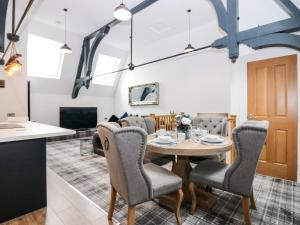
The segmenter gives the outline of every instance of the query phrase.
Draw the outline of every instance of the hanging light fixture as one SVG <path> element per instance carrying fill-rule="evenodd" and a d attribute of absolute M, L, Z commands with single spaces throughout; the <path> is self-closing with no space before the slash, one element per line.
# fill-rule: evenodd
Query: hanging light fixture
<path fill-rule="evenodd" d="M 19 60 L 19 59 L 22 55 L 17 53 L 14 41 L 11 46 L 11 53 L 10 57 L 6 63 L 4 67 L 4 70 L 9 76 L 13 76 L 14 74 L 22 69 L 22 65 Z"/>
<path fill-rule="evenodd" d="M 4 71 L 10 76 L 12 76 L 17 72 L 21 70 L 22 66 L 22 65 L 19 60 L 19 59 L 22 55 L 17 53 L 17 49 L 16 48 L 15 43 L 19 41 L 19 37 L 16 33 L 15 26 L 15 0 L 13 0 L 12 5 L 12 32 L 7 34 L 7 38 L 11 41 L 11 48 L 10 57 L 6 63 L 4 67 Z"/>
<path fill-rule="evenodd" d="M 65 44 L 60 48 L 60 52 L 64 54 L 68 54 L 72 53 L 72 49 L 68 46 L 66 42 L 67 42 L 67 15 L 68 9 L 64 8 L 63 10 L 65 14 Z"/>
<path fill-rule="evenodd" d="M 122 0 L 122 3 L 117 7 L 115 9 L 113 14 L 116 19 L 122 21 L 127 21 L 131 19 L 132 15 L 131 11 L 127 8 L 123 2 Z"/>
<path fill-rule="evenodd" d="M 188 32 L 189 42 L 188 46 L 184 49 L 184 52 L 190 52 L 195 50 L 195 48 L 191 45 L 190 36 L 191 38 L 190 32 L 191 28 L 190 27 L 191 22 L 190 19 L 191 9 L 189 9 L 187 10 L 188 16 L 188 20 L 189 28 Z"/>

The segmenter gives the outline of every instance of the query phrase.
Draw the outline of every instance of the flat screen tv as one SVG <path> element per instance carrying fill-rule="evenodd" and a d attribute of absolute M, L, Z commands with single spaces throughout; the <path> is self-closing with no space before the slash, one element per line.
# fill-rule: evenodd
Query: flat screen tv
<path fill-rule="evenodd" d="M 95 128 L 97 125 L 97 107 L 60 107 L 60 127 L 71 129 L 79 130 L 82 129 Z"/>

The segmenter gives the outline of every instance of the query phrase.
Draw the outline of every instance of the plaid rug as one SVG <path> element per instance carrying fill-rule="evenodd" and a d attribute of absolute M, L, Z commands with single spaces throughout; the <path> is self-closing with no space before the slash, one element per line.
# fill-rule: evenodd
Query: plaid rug
<path fill-rule="evenodd" d="M 105 158 L 98 156 L 80 156 L 80 144 L 79 140 L 66 140 L 64 141 L 51 142 L 47 144 L 48 166 L 70 184 L 106 211 L 108 211 L 110 192 L 110 185 L 108 172 Z M 257 205 L 257 211 L 251 210 L 252 224 L 258 224 L 279 225 L 300 224 L 300 185 L 294 182 L 257 175 L 254 182 L 254 194 Z M 214 224 L 216 225 L 243 224 L 243 216 L 241 202 L 241 198 L 236 195 L 214 189 L 213 193 L 218 197 L 217 204 L 207 212 L 198 208 L 194 216 L 189 214 L 189 205 L 186 205 L 182 208 L 181 213 L 184 225 L 191 225 Z M 141 225 L 167 225 L 176 224 L 175 215 L 160 207 L 154 202 L 151 201 L 137 206 L 136 219 L 136 224 Z M 122 224 L 126 224 L 127 214 L 127 206 L 121 198 L 117 198 L 114 218 Z"/>

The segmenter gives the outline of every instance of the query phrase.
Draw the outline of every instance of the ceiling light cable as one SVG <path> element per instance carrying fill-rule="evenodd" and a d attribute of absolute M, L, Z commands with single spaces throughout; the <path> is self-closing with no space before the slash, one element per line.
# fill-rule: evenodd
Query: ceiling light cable
<path fill-rule="evenodd" d="M 131 29 L 130 44 L 130 62 L 128 66 L 129 70 L 134 70 L 135 66 L 133 63 L 133 15 L 131 18 Z"/>
<path fill-rule="evenodd" d="M 64 54 L 70 54 L 72 53 L 72 49 L 67 45 L 67 14 L 68 10 L 69 9 L 65 8 L 62 10 L 64 11 L 65 21 L 64 39 L 64 44 L 60 49 L 61 53 Z"/>
<path fill-rule="evenodd" d="M 208 46 L 201 47 L 188 52 L 183 52 L 173 55 L 166 57 L 151 61 L 140 64 L 135 66 L 135 68 L 143 67 L 144 66 L 159 62 L 174 58 L 185 55 L 195 52 L 196 52 L 207 49 L 212 47 L 212 45 L 206 45 Z M 106 76 L 108 75 L 117 73 L 122 72 L 129 70 L 130 70 L 129 67 L 128 67 L 118 70 L 102 74 L 94 76 L 92 76 L 87 80 L 92 80 L 92 79 L 97 77 Z"/>
<path fill-rule="evenodd" d="M 188 45 L 184 50 L 184 52 L 190 52 L 194 50 L 195 49 L 191 44 L 191 9 L 189 9 L 187 10 L 188 16 L 188 39 L 189 41 Z"/>

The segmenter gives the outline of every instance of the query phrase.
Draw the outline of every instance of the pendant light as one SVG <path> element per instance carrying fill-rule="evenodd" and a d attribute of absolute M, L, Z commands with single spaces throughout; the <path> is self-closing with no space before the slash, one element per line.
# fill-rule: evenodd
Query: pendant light
<path fill-rule="evenodd" d="M 4 67 L 4 71 L 10 76 L 12 76 L 17 72 L 18 72 L 22 69 L 22 65 L 19 60 L 19 57 L 20 59 L 22 55 L 17 53 L 16 49 L 15 44 L 16 43 L 12 42 L 11 49 L 11 53 L 10 57 Z"/>
<path fill-rule="evenodd" d="M 132 15 L 131 11 L 127 8 L 123 2 L 122 0 L 122 3 L 117 7 L 115 9 L 113 13 L 114 17 L 118 20 L 123 21 L 127 21 L 131 19 Z"/>
<path fill-rule="evenodd" d="M 22 65 L 19 60 L 19 59 L 22 55 L 18 53 L 16 48 L 15 43 L 19 41 L 19 37 L 16 33 L 15 26 L 15 0 L 13 0 L 12 5 L 12 33 L 8 33 L 7 36 L 7 37 L 11 42 L 11 48 L 10 57 L 6 63 L 4 67 L 4 71 L 10 76 L 13 76 L 14 74 L 22 69 Z"/>
<path fill-rule="evenodd" d="M 184 50 L 184 52 L 190 52 L 195 50 L 195 48 L 191 45 L 190 36 L 191 38 L 190 32 L 191 28 L 190 27 L 191 22 L 190 19 L 191 9 L 188 9 L 187 11 L 188 15 L 188 19 L 189 29 L 188 33 L 189 37 L 188 35 L 189 39 L 189 43 L 188 45 Z"/>
<path fill-rule="evenodd" d="M 60 48 L 60 52 L 64 54 L 68 54 L 72 53 L 72 52 L 71 48 L 67 45 L 66 40 L 67 42 L 67 15 L 68 9 L 64 8 L 63 10 L 65 14 L 65 44 Z"/>

